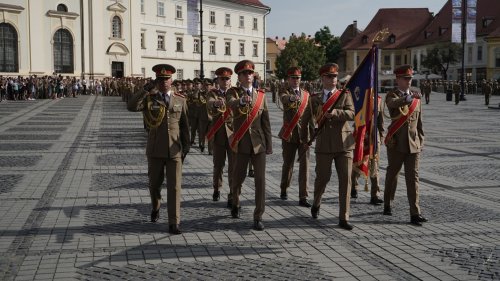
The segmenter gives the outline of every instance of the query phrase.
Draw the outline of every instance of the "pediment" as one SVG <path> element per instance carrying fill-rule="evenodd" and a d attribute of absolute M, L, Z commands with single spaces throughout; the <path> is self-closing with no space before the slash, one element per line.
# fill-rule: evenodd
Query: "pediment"
<path fill-rule="evenodd" d="M 117 2 L 115 2 L 115 3 L 107 7 L 108 12 L 109 11 L 123 13 L 127 10 L 127 8 L 121 4 Z"/>
<path fill-rule="evenodd" d="M 125 55 L 129 54 L 129 50 L 128 49 L 124 44 L 120 43 L 112 43 L 108 48 L 106 52 L 107 54 L 114 55 Z"/>

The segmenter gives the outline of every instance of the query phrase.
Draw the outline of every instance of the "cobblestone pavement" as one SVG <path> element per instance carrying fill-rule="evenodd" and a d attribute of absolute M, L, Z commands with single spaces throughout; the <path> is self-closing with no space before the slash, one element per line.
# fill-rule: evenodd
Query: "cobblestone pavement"
<path fill-rule="evenodd" d="M 482 96 L 473 96 L 456 106 L 451 102 L 446 102 L 443 94 L 433 93 L 431 103 L 423 106 L 426 145 L 421 157 L 421 210 L 430 222 L 419 228 L 408 224 L 409 214 L 403 176 L 397 194 L 393 217 L 382 216 L 382 207 L 369 205 L 369 193 L 362 191 L 358 199 L 352 199 L 351 220 L 356 228 L 350 232 L 338 228 L 338 187 L 335 172 L 326 191 L 319 220 L 311 219 L 309 209 L 298 206 L 297 174 L 293 179 L 288 201 L 279 200 L 279 185 L 282 159 L 279 138 L 273 138 L 274 154 L 268 157 L 266 180 L 267 205 L 264 216 L 265 232 L 252 231 L 253 180 L 247 177 L 242 192 L 242 219 L 232 219 L 225 203 L 228 187 L 224 186 L 221 202 L 211 202 L 212 157 L 193 148 L 184 165 L 181 225 L 184 234 L 175 236 L 167 234 L 166 208 L 162 208 L 159 224 L 148 223 L 150 211 L 144 134 L 141 114 L 126 111 L 124 102 L 115 97 L 79 97 L 75 99 L 0 102 L 0 280 L 125 280 L 242 280 L 261 279 L 284 280 L 475 280 L 500 280 L 500 133 L 499 128 L 500 110 L 485 108 Z M 280 129 L 281 112 L 270 102 L 272 129 L 275 136 Z M 383 183 L 387 164 L 385 148 L 381 148 L 381 183 Z M 310 192 L 312 197 L 314 172 L 313 160 Z M 500 97 L 492 96 L 492 104 L 500 103 Z"/>

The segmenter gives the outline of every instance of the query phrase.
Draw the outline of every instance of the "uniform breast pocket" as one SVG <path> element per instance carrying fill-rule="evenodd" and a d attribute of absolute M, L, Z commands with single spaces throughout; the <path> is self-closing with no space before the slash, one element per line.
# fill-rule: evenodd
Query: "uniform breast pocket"
<path fill-rule="evenodd" d="M 182 110 L 182 105 L 180 104 L 174 104 L 171 110 L 170 109 L 171 115 L 172 117 L 178 119 L 180 119 L 180 117 Z"/>

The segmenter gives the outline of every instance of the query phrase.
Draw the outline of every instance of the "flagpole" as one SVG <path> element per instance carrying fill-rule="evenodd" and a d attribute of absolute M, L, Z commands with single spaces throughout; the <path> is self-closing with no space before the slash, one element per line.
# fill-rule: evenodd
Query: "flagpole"
<path fill-rule="evenodd" d="M 203 39 L 203 15 L 202 0 L 198 0 L 200 1 L 200 7 L 199 11 L 200 17 L 200 49 L 201 53 L 200 60 L 200 79 L 204 79 L 205 75 L 204 74 L 204 70 L 203 45 L 204 40 Z"/>

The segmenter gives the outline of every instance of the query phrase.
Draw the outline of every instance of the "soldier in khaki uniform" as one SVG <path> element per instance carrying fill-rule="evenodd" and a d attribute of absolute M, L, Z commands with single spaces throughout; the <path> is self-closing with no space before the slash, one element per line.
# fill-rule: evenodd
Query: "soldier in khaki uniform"
<path fill-rule="evenodd" d="M 492 93 L 492 87 L 490 82 L 486 82 L 486 80 L 483 84 L 482 91 L 484 94 L 485 101 L 485 105 L 489 105 L 490 97 Z"/>
<path fill-rule="evenodd" d="M 424 95 L 426 104 L 429 104 L 430 100 L 430 96 L 432 89 L 431 83 L 428 79 L 426 82 L 425 80 L 423 87 L 422 86 L 422 91 Z"/>
<path fill-rule="evenodd" d="M 318 133 L 315 150 L 316 158 L 316 177 L 314 185 L 314 200 L 311 212 L 313 218 L 318 218 L 322 195 L 330 179 L 332 171 L 332 163 L 334 160 L 339 182 L 339 226 L 350 231 L 353 227 L 349 222 L 350 196 L 353 151 L 355 142 L 349 122 L 354 120 L 355 112 L 354 106 L 351 95 L 348 91 L 343 92 L 337 89 L 338 64 L 332 63 L 328 63 L 320 68 L 319 72 L 321 79 L 323 90 L 310 99 L 310 105 L 304 114 L 302 121 L 301 132 L 302 143 L 307 144 L 309 136 L 307 125 L 312 118 L 326 118 L 324 125 Z M 329 108 L 334 108 L 330 113 Z"/>
<path fill-rule="evenodd" d="M 213 84 L 210 79 L 204 79 L 203 82 L 202 89 L 198 93 L 198 98 L 200 102 L 198 108 L 198 125 L 199 147 L 201 152 L 204 152 L 206 140 L 206 135 L 209 124 L 212 118 L 208 115 L 206 102 L 208 97 L 208 92 Z"/>
<path fill-rule="evenodd" d="M 188 106 L 189 106 L 188 112 L 191 135 L 191 145 L 194 145 L 199 125 L 198 126 L 200 101 L 199 98 L 199 93 L 201 90 L 201 80 L 198 78 L 193 78 L 193 87 L 189 94 L 188 98 L 189 102 Z"/>
<path fill-rule="evenodd" d="M 283 125 L 278 135 L 282 139 L 283 159 L 281 183 L 280 184 L 281 192 L 280 196 L 282 200 L 288 200 L 287 190 L 290 186 L 293 170 L 296 154 L 303 155 L 300 159 L 299 168 L 299 205 L 305 207 L 312 207 L 308 200 L 309 158 L 309 152 L 306 146 L 301 145 L 300 130 L 301 125 L 300 120 L 304 112 L 310 97 L 309 93 L 299 87 L 301 78 L 301 70 L 297 67 L 292 67 L 287 70 L 288 82 L 288 86 L 285 90 L 281 92 L 279 97 L 283 106 Z M 314 124 L 312 120 L 306 125 L 310 134 L 314 129 Z"/>
<path fill-rule="evenodd" d="M 254 211 L 254 230 L 263 230 L 262 216 L 265 209 L 265 182 L 266 154 L 272 154 L 272 139 L 270 121 L 264 92 L 252 87 L 253 76 L 255 67 L 253 62 L 248 60 L 243 60 L 236 64 L 234 70 L 238 75 L 240 86 L 231 88 L 226 95 L 227 104 L 231 108 L 233 116 L 233 134 L 230 143 L 231 148 L 235 151 L 235 160 L 233 172 L 233 181 L 231 188 L 233 199 L 231 214 L 233 218 L 240 218 L 240 197 L 242 185 L 246 176 L 246 171 L 249 161 L 251 161 L 255 170 L 254 183 L 255 181 L 255 201 L 256 207 Z"/>
<path fill-rule="evenodd" d="M 404 65 L 394 70 L 396 75 L 397 89 L 387 94 L 385 102 L 392 120 L 391 125 L 389 125 L 386 139 L 388 164 L 385 182 L 384 203 L 384 215 L 392 215 L 392 205 L 395 195 L 399 173 L 403 164 L 407 190 L 408 199 L 410 206 L 410 213 L 411 223 L 418 226 L 427 221 L 420 213 L 419 200 L 419 179 L 418 175 L 420 154 L 424 141 L 424 134 L 422 125 L 420 93 L 412 92 L 410 90 L 411 81 L 413 76 L 413 68 L 409 65 Z"/>
<path fill-rule="evenodd" d="M 174 234 L 181 234 L 180 228 L 179 230 L 182 169 L 182 161 L 189 151 L 190 147 L 189 129 L 185 97 L 175 92 L 171 86 L 172 82 L 171 75 L 176 72 L 173 66 L 166 64 L 154 65 L 153 70 L 156 74 L 156 85 L 151 91 L 138 94 L 131 98 L 128 103 L 128 110 L 133 111 L 143 111 L 151 126 L 149 131 L 146 152 L 148 163 L 149 189 L 152 205 L 151 221 L 156 222 L 159 218 L 162 185 L 166 174 L 167 186 L 167 201 L 169 233 Z"/>
<path fill-rule="evenodd" d="M 226 105 L 226 93 L 229 89 L 231 85 L 231 76 L 234 72 L 226 67 L 221 67 L 216 70 L 218 89 L 213 89 L 208 93 L 207 106 L 209 114 L 213 117 L 207 136 L 208 141 L 213 141 L 213 162 L 214 166 L 213 173 L 213 201 L 220 201 L 220 191 L 222 187 L 223 179 L 222 180 L 223 171 L 226 161 L 226 155 L 228 160 L 228 184 L 230 188 L 232 184 L 232 173 L 234 160 L 233 153 L 229 144 L 229 136 L 232 132 L 232 128 L 230 110 Z M 232 195 L 231 190 L 229 187 L 228 202 L 227 204 L 230 209 L 232 206 Z"/>

